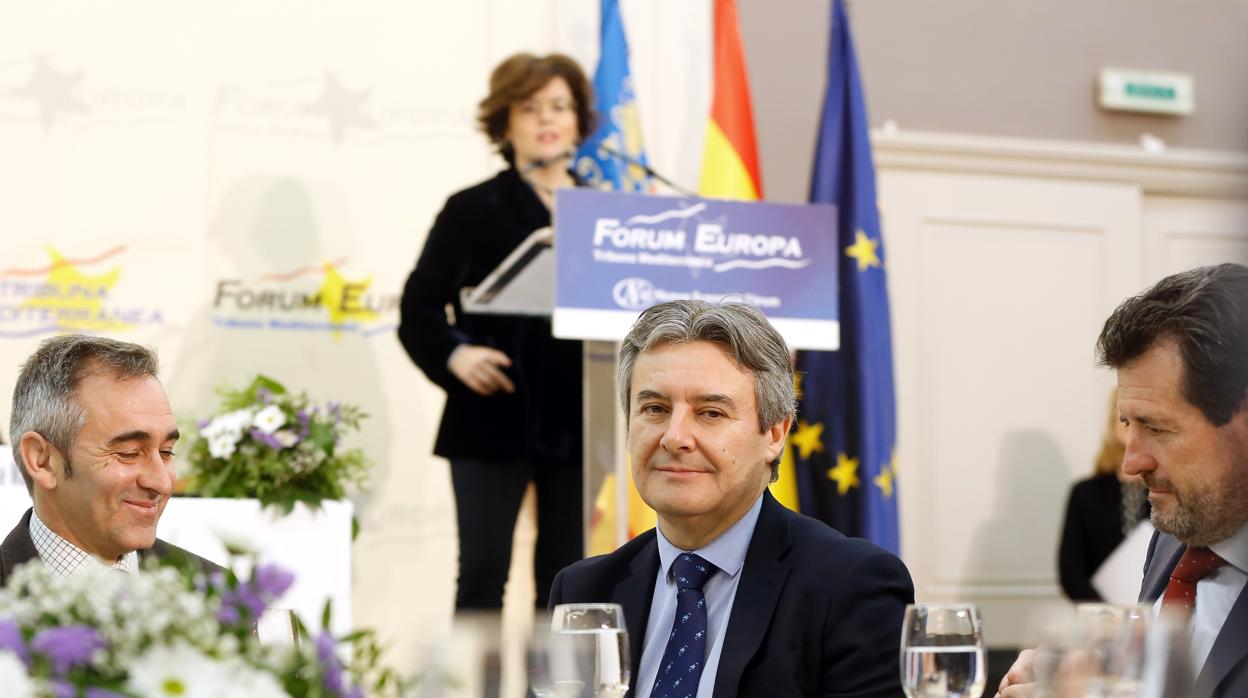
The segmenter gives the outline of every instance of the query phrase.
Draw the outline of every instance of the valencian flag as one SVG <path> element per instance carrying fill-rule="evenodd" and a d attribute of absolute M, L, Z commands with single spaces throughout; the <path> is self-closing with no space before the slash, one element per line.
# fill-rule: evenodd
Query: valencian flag
<path fill-rule="evenodd" d="M 709 197 L 748 200 L 761 200 L 763 193 L 745 59 L 739 28 L 738 14 L 734 0 L 716 0 L 714 9 L 713 88 L 711 113 L 707 131 L 699 194 Z M 794 510 L 798 510 L 798 491 L 792 459 L 782 458 L 779 480 L 771 485 L 772 493 L 780 503 Z"/>
<path fill-rule="evenodd" d="M 699 194 L 715 198 L 757 200 L 763 196 L 748 81 L 735 0 L 715 0 L 714 26 L 712 107 L 706 137 Z"/>
<path fill-rule="evenodd" d="M 632 85 L 627 43 L 618 0 L 601 0 L 600 58 L 594 77 L 595 106 L 600 122 L 596 130 L 582 145 L 576 154 L 575 167 L 578 174 L 593 187 L 603 190 L 641 192 L 649 189 L 648 175 L 637 163 L 646 163 L 639 114 Z M 593 503 L 587 549 L 590 556 L 614 551 L 620 542 L 617 538 L 617 481 L 613 474 L 604 478 Z M 656 514 L 641 499 L 632 483 L 630 466 L 628 475 L 626 536 L 631 538 L 655 526 Z M 607 150 L 626 155 L 632 163 Z"/>
<path fill-rule="evenodd" d="M 600 122 L 594 133 L 582 144 L 575 157 L 575 169 L 579 176 L 592 186 L 602 190 L 640 192 L 648 189 L 647 173 L 637 163 L 646 163 L 639 115 L 632 83 L 627 42 L 617 0 L 601 0 L 601 37 L 600 56 L 593 82 L 596 109 Z M 627 159 L 612 154 L 624 154 Z"/>
<path fill-rule="evenodd" d="M 900 546 L 898 529 L 895 396 L 886 273 L 865 104 L 851 36 L 842 0 L 833 0 L 827 84 L 811 187 L 810 201 L 836 204 L 840 255 L 839 278 L 840 352 L 798 352 L 800 420 L 790 438 L 790 454 L 802 474 L 799 484 L 803 513 L 820 518 L 848 535 L 865 537 L 897 554 Z"/>

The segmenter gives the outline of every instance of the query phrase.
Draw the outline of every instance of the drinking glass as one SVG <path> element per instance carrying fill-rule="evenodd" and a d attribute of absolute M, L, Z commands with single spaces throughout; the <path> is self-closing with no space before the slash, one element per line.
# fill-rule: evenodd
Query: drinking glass
<path fill-rule="evenodd" d="M 289 609 L 273 608 L 267 608 L 257 621 L 256 630 L 256 635 L 262 644 L 274 646 L 290 646 L 297 647 L 299 643 L 299 621 L 295 612 Z"/>
<path fill-rule="evenodd" d="M 1055 619 L 1048 628 L 1046 641 L 1036 650 L 1035 675 L 1037 688 L 1048 695 L 1058 697 L 1126 698 L 1141 695 L 1149 674 L 1150 656 L 1163 660 L 1167 657 L 1149 649 L 1154 627 L 1152 608 L 1145 606 L 1096 603 L 1077 605 L 1071 615 L 1064 619 Z M 1164 662 L 1152 661 L 1152 673 L 1168 670 Z"/>
<path fill-rule="evenodd" d="M 914 604 L 906 608 L 901 637 L 901 664 L 902 686 L 908 698 L 979 698 L 984 690 L 986 680 L 982 625 L 978 609 L 970 605 L 940 605 Z"/>
<path fill-rule="evenodd" d="M 544 660 L 540 657 L 532 658 L 531 664 L 541 664 L 537 673 L 531 673 L 531 684 L 537 697 L 578 698 L 585 696 L 600 698 L 621 698 L 628 691 L 630 676 L 629 645 L 622 608 L 616 604 L 564 604 L 556 606 L 552 614 L 550 632 L 545 638 Z M 535 675 L 546 688 L 539 687 Z M 541 671 L 548 672 L 543 679 Z"/>

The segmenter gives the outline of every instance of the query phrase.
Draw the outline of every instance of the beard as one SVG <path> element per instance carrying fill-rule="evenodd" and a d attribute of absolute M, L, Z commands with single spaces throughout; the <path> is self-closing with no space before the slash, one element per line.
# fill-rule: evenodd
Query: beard
<path fill-rule="evenodd" d="M 1175 500 L 1171 511 L 1162 511 L 1158 506 L 1153 506 L 1150 517 L 1155 528 L 1171 535 L 1189 546 L 1207 546 L 1228 539 L 1248 522 L 1248 482 L 1242 477 L 1231 477 L 1222 481 L 1188 489 L 1176 489 L 1173 482 L 1145 473 L 1143 477 L 1145 484 L 1151 489 L 1159 489 L 1171 492 Z"/>

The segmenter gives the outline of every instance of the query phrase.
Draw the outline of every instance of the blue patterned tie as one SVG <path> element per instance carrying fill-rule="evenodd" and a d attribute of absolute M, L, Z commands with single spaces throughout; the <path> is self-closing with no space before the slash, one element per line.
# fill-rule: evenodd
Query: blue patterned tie
<path fill-rule="evenodd" d="M 672 564 L 672 572 L 677 584 L 677 602 L 674 622 L 651 694 L 651 698 L 691 698 L 696 695 L 705 660 L 708 624 L 706 603 L 702 588 L 705 583 L 717 570 L 715 566 L 694 553 L 681 553 Z"/>

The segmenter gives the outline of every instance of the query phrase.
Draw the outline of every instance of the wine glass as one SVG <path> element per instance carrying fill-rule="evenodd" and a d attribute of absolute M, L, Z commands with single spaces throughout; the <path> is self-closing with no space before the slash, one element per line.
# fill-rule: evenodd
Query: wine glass
<path fill-rule="evenodd" d="M 908 698 L 979 698 L 985 687 L 985 656 L 982 635 L 982 625 L 978 609 L 971 605 L 943 605 L 911 604 L 906 608 L 901 637 L 901 672 L 903 689 Z"/>
<path fill-rule="evenodd" d="M 593 696 L 597 698 L 621 698 L 628 690 L 630 678 L 629 644 L 622 608 L 616 604 L 564 604 L 555 606 L 546 642 L 544 670 L 549 672 L 547 683 L 551 692 L 534 694 L 558 698 Z"/>

